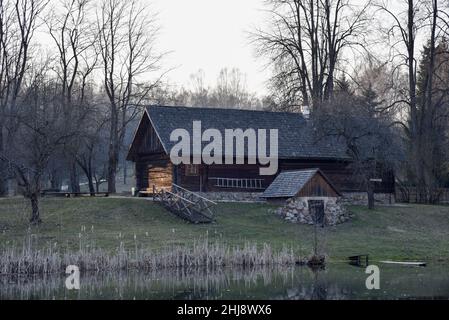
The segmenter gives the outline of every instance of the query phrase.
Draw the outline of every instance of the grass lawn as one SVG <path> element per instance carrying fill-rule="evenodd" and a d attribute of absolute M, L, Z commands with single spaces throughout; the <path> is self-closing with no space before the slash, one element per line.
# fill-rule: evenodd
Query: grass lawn
<path fill-rule="evenodd" d="M 312 252 L 313 234 L 313 227 L 286 223 L 268 211 L 274 207 L 263 204 L 220 204 L 217 209 L 217 223 L 212 225 L 190 225 L 177 218 L 155 204 L 141 199 L 101 199 L 82 198 L 78 199 L 44 199 L 41 204 L 43 224 L 38 227 L 29 228 L 28 221 L 30 208 L 26 201 L 18 199 L 0 199 L 0 248 L 13 245 L 21 246 L 31 233 L 35 245 L 44 247 L 55 243 L 71 249 L 78 249 L 80 245 L 93 245 L 102 249 L 115 250 L 122 241 L 131 248 L 137 245 L 156 249 L 173 244 L 190 244 L 197 240 L 208 238 L 211 242 L 217 240 L 233 245 L 241 245 L 247 242 L 263 244 L 268 243 L 275 248 L 291 247 L 301 255 L 308 255 Z M 411 205 L 402 207 L 379 207 L 375 212 L 359 207 L 350 207 L 355 216 L 351 222 L 319 232 L 322 239 L 321 244 L 332 261 L 337 261 L 356 254 L 370 254 L 374 260 L 393 259 L 416 260 L 449 261 L 449 207 L 441 206 L 425 206 Z"/>

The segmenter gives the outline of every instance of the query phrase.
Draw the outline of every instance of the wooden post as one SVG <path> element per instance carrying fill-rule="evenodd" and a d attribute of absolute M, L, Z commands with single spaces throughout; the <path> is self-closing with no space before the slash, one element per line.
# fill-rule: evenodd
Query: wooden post
<path fill-rule="evenodd" d="M 375 208 L 375 183 L 382 183 L 383 180 L 381 179 L 370 179 L 368 183 L 368 207 L 371 211 L 372 210 Z"/>

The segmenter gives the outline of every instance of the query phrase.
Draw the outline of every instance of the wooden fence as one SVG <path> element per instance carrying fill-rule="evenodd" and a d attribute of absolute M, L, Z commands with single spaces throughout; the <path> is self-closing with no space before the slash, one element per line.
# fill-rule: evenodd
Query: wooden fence
<path fill-rule="evenodd" d="M 397 187 L 396 190 L 396 201 L 398 202 L 415 203 L 421 202 L 419 200 L 419 196 L 417 190 L 418 189 L 414 187 L 402 188 Z M 449 204 L 449 189 L 447 188 L 439 188 L 435 193 L 435 198 L 439 200 L 435 202 L 437 203 L 444 204 Z"/>

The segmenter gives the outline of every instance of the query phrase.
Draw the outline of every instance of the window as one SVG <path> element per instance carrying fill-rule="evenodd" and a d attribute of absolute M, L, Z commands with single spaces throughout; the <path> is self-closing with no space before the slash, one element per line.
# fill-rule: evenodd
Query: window
<path fill-rule="evenodd" d="M 186 172 L 186 176 L 199 176 L 199 166 L 197 165 L 186 165 L 185 168 Z"/>

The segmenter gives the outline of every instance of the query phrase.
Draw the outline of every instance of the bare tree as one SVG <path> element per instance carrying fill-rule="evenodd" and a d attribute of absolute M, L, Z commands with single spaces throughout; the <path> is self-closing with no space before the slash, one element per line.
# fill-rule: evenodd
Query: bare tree
<path fill-rule="evenodd" d="M 35 33 L 39 16 L 47 4 L 47 0 L 2 0 L 0 3 L 0 153 L 8 153 L 8 145 L 5 141 L 12 141 L 14 135 L 16 130 L 17 124 L 12 118 L 17 112 L 17 100 L 20 94 L 25 75 L 29 64 L 31 46 L 31 42 Z M 5 194 L 6 190 L 5 181 L 0 177 L 0 196 Z M 2 171 L 2 167 L 0 163 L 0 174 L 3 178 Z"/>
<path fill-rule="evenodd" d="M 369 209 L 374 209 L 375 201 L 375 186 L 373 180 L 380 178 L 392 179 L 391 174 L 402 158 L 402 149 L 400 141 L 400 136 L 395 128 L 390 114 L 384 110 L 371 85 L 359 94 L 346 90 L 336 93 L 335 97 L 331 103 L 324 105 L 315 114 L 315 121 L 317 125 L 318 139 L 328 139 L 334 137 L 344 143 L 352 160 L 351 167 L 355 181 L 359 182 L 357 188 L 364 188 L 367 192 Z"/>
<path fill-rule="evenodd" d="M 263 109 L 262 101 L 253 93 L 248 90 L 246 80 L 246 76 L 242 71 L 237 68 L 222 68 L 218 74 L 216 83 L 211 86 L 206 85 L 205 80 L 206 75 L 202 69 L 190 76 L 190 87 L 178 89 L 168 86 L 158 88 L 154 95 L 156 103 L 192 106 L 197 107 L 227 108 L 246 109 Z"/>
<path fill-rule="evenodd" d="M 51 159 L 71 137 L 72 133 L 66 131 L 63 119 L 55 104 L 55 92 L 56 82 L 47 75 L 49 69 L 47 64 L 37 70 L 31 72 L 32 80 L 24 92 L 18 107 L 18 112 L 7 117 L 19 124 L 16 130 L 17 141 L 10 142 L 11 147 L 8 155 L 0 153 L 0 159 L 9 169 L 10 177 L 14 177 L 24 197 L 30 200 L 32 209 L 30 223 L 35 224 L 41 223 L 41 213 L 39 209 L 39 200 L 42 188 L 46 183 L 45 179 Z"/>
<path fill-rule="evenodd" d="M 270 30 L 258 29 L 251 37 L 258 46 L 259 54 L 269 58 L 274 67 L 273 87 L 284 92 L 284 99 L 288 100 L 288 104 L 297 106 L 304 105 L 317 107 L 324 101 L 332 99 L 334 90 L 335 76 L 338 64 L 342 59 L 345 49 L 349 48 L 364 47 L 363 35 L 367 32 L 370 20 L 368 13 L 371 1 L 367 1 L 361 6 L 350 0 L 271 0 L 267 2 L 271 7 L 269 11 L 272 18 Z"/>
<path fill-rule="evenodd" d="M 382 14 L 384 20 L 386 15 L 392 20 L 385 32 L 390 41 L 393 54 L 393 59 L 396 63 L 395 72 L 401 72 L 405 69 L 407 76 L 407 87 L 401 99 L 394 102 L 390 106 L 402 105 L 406 110 L 406 117 L 396 121 L 403 129 L 408 142 L 408 150 L 409 178 L 418 191 L 418 202 L 436 202 L 438 197 L 439 177 L 440 148 L 439 143 L 440 127 L 437 120 L 442 115 L 439 111 L 444 105 L 444 95 L 435 93 L 435 76 L 437 72 L 437 61 L 441 66 L 448 57 L 437 50 L 438 39 L 442 39 L 443 33 L 446 23 L 443 17 L 447 14 L 439 8 L 439 1 L 435 0 L 418 1 L 407 0 L 403 6 L 393 11 L 390 2 L 382 1 L 376 5 Z M 429 40 L 424 50 L 423 60 L 420 64 L 416 48 L 419 43 L 419 37 Z"/>
<path fill-rule="evenodd" d="M 226 108 L 244 108 L 246 109 L 254 107 L 251 95 L 248 91 L 246 81 L 246 76 L 239 69 L 235 68 L 231 69 L 225 68 L 220 71 L 216 86 L 212 93 L 213 95 L 214 105 Z"/>
<path fill-rule="evenodd" d="M 197 107 L 202 106 L 208 106 L 210 102 L 209 99 L 209 89 L 205 83 L 205 73 L 203 70 L 199 70 L 190 76 L 191 88 L 188 94 L 190 97 L 190 105 Z"/>
<path fill-rule="evenodd" d="M 81 147 L 75 158 L 78 165 L 86 176 L 90 194 L 93 194 L 99 191 L 99 182 L 105 178 L 103 167 L 107 164 L 107 151 L 105 147 L 107 140 L 106 124 L 108 119 L 106 118 L 105 113 L 100 107 L 89 114 L 83 126 L 83 133 L 78 136 L 81 141 Z M 101 178 L 97 178 L 100 174 Z"/>
<path fill-rule="evenodd" d="M 93 23 L 89 20 L 88 11 L 92 9 L 91 1 L 87 0 L 61 0 L 57 3 L 59 8 L 52 10 L 47 21 L 47 27 L 57 49 L 56 68 L 56 73 L 59 79 L 60 87 L 60 107 L 66 123 L 66 127 L 68 131 L 77 131 L 82 128 L 81 124 L 84 120 L 85 116 L 90 112 L 88 108 L 91 104 L 85 100 L 87 81 L 94 70 L 98 59 L 97 54 L 94 50 L 94 44 L 97 37 L 93 27 Z M 66 144 L 66 155 L 68 167 L 70 174 L 70 185 L 72 192 L 80 192 L 78 171 L 75 159 L 80 148 L 80 139 L 75 139 Z"/>
<path fill-rule="evenodd" d="M 155 86 L 159 79 L 153 83 L 142 83 L 142 78 L 150 73 L 159 69 L 158 63 L 163 56 L 155 53 L 154 46 L 157 30 L 154 16 L 137 0 L 103 0 L 97 13 L 97 22 L 99 34 L 98 49 L 101 55 L 103 72 L 104 89 L 108 98 L 110 123 L 109 142 L 108 187 L 108 192 L 116 193 L 116 176 L 118 168 L 120 151 L 125 137 L 128 124 L 139 114 L 141 102 L 145 99 Z"/>

